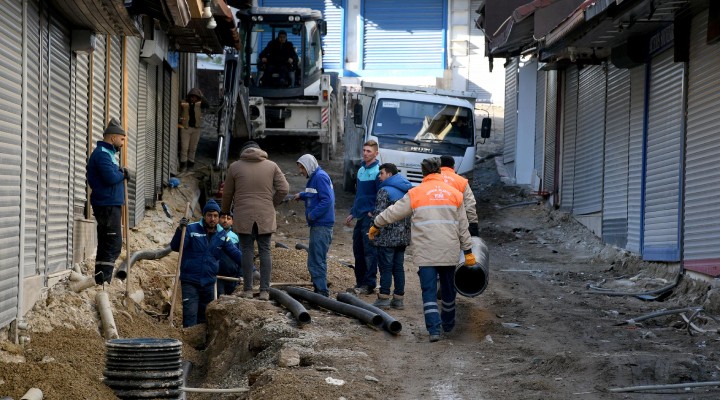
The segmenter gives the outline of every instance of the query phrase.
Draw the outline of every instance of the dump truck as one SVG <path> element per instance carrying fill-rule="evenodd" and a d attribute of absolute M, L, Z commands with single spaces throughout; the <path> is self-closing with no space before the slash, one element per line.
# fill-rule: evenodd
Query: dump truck
<path fill-rule="evenodd" d="M 347 112 L 345 116 L 343 142 L 345 146 L 343 159 L 344 189 L 351 192 L 355 190 L 356 174 L 362 162 L 362 144 L 368 140 L 373 139 L 378 142 L 380 151 L 378 159 L 383 163 L 393 163 L 404 176 L 416 187 L 422 180 L 421 163 L 423 159 L 434 156 L 449 155 L 455 157 L 455 169 L 458 174 L 471 178 L 474 166 L 477 138 L 474 112 L 475 98 L 474 93 L 434 88 L 361 81 L 356 87 L 349 86 Z M 490 137 L 491 119 L 483 118 L 479 135 L 483 138 Z"/>

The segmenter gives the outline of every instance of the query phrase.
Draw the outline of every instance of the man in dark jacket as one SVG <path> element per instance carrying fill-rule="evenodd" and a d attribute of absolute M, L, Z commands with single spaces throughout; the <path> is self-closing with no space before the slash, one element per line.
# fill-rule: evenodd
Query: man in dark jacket
<path fill-rule="evenodd" d="M 327 286 L 327 254 L 332 241 L 333 227 L 335 221 L 334 208 L 335 199 L 332 182 L 329 176 L 319 165 L 315 157 L 310 154 L 305 154 L 296 161 L 302 175 L 309 179 L 303 192 L 297 193 L 294 197 L 295 201 L 303 200 L 306 208 L 305 214 L 307 223 L 310 228 L 308 256 L 307 265 L 315 291 L 327 297 L 329 293 Z"/>
<path fill-rule="evenodd" d="M 259 80 L 265 79 L 275 73 L 279 74 L 280 77 L 279 84 L 283 86 L 288 86 L 286 85 L 295 86 L 295 72 L 298 62 L 298 56 L 292 43 L 287 40 L 287 33 L 283 30 L 279 31 L 276 39 L 271 40 L 259 56 L 261 61 L 260 65 L 261 71 L 264 71 Z"/>
<path fill-rule="evenodd" d="M 203 220 L 189 224 L 185 217 L 181 218 L 180 225 L 170 243 L 172 251 L 179 251 L 182 232 L 180 226 L 187 225 L 180 270 L 180 281 L 182 289 L 183 317 L 183 327 L 190 327 L 207 321 L 205 312 L 208 304 L 214 299 L 214 288 L 219 268 L 219 261 L 223 254 L 227 254 L 237 265 L 242 263 L 242 253 L 228 237 L 227 232 L 218 224 L 219 220 L 220 206 L 211 198 L 203 209 Z"/>
<path fill-rule="evenodd" d="M 392 307 L 398 309 L 404 308 L 403 300 L 405 279 L 404 270 L 404 261 L 405 249 L 410 243 L 410 231 L 411 225 L 410 216 L 382 228 L 371 244 L 376 246 L 378 265 L 380 272 L 380 287 L 377 300 L 374 305 L 380 308 Z M 399 174 L 396 165 L 391 163 L 380 164 L 379 178 L 381 182 L 377 197 L 373 218 L 400 199 L 412 188 L 412 184 L 403 176 Z M 391 301 L 390 297 L 390 287 L 394 279 L 394 289 Z"/>
<path fill-rule="evenodd" d="M 121 251 L 122 246 L 121 209 L 124 204 L 125 193 L 124 180 L 130 180 L 130 174 L 127 168 L 120 167 L 118 159 L 118 152 L 123 146 L 126 134 L 117 120 L 113 117 L 103 133 L 103 140 L 98 142 L 88 161 L 86 177 L 91 190 L 90 201 L 97 224 L 97 246 L 95 266 L 95 282 L 99 284 L 111 282 L 115 262 Z"/>

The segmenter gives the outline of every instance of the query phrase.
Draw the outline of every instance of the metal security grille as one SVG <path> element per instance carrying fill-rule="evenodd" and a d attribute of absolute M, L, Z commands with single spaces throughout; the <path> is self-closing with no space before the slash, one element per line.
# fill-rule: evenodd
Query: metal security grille
<path fill-rule="evenodd" d="M 445 25 L 446 5 L 445 1 L 429 0 L 414 0 L 411 7 L 403 2 L 393 2 L 382 0 L 363 0 L 362 5 L 362 14 L 364 21 L 362 52 L 363 69 L 371 70 L 394 69 L 440 69 L 444 68 L 445 52 Z"/>
<path fill-rule="evenodd" d="M 536 86 L 535 128 L 535 133 L 534 137 L 535 141 L 534 146 L 534 171 L 541 180 L 543 179 L 542 172 L 543 172 L 544 154 L 545 129 L 546 113 L 546 94 L 547 72 L 542 70 L 537 71 Z"/>
<path fill-rule="evenodd" d="M 172 100 L 171 79 L 172 71 L 167 67 L 165 67 L 162 74 L 162 81 L 163 85 L 162 96 L 162 118 L 161 123 L 162 141 L 162 156 L 161 160 L 162 164 L 162 174 L 156 184 L 156 193 L 161 193 L 163 183 L 167 182 L 170 176 L 170 146 L 171 136 L 170 131 L 171 109 L 171 105 L 176 103 Z"/>
<path fill-rule="evenodd" d="M 89 64 L 89 57 L 86 55 L 77 55 L 73 57 L 72 84 L 72 100 L 71 129 L 73 141 L 71 148 L 73 160 L 72 164 L 73 176 L 73 216 L 75 219 L 84 218 L 84 211 L 87 199 L 86 170 L 88 142 L 88 130 Z"/>
<path fill-rule="evenodd" d="M 610 63 L 608 74 L 607 108 L 606 119 L 605 158 L 604 163 L 605 167 L 603 199 L 602 235 L 605 242 L 623 247 L 627 244 L 628 214 L 628 189 L 630 118 L 630 72 L 626 69 L 619 69 Z"/>
<path fill-rule="evenodd" d="M 170 148 L 170 170 L 171 174 L 175 174 L 178 172 L 179 160 L 179 133 L 176 124 L 172 122 L 179 120 L 179 108 L 172 100 L 180 98 L 179 91 L 179 77 L 177 73 L 172 72 L 171 84 L 170 109 L 170 120 L 171 122 L 169 126 L 170 132 L 170 140 L 169 144 Z"/>
<path fill-rule="evenodd" d="M 559 88 L 557 70 L 547 72 L 546 109 L 544 155 L 544 166 L 542 190 L 550 193 L 555 190 L 556 148 L 557 122 L 557 110 L 558 92 Z"/>
<path fill-rule="evenodd" d="M 160 159 L 157 155 L 158 132 L 159 120 L 157 95 L 157 66 L 153 65 L 147 65 L 147 95 L 146 136 L 146 150 L 145 171 L 146 175 L 145 188 L 145 207 L 154 207 L 156 196 L 155 181 L 156 183 L 156 173 L 159 169 L 159 164 Z"/>
<path fill-rule="evenodd" d="M 720 118 L 717 113 L 720 108 L 720 93 L 717 89 L 717 84 L 720 80 L 720 70 L 717 66 L 720 61 L 720 55 L 715 45 L 706 45 L 706 37 L 708 12 L 706 11 L 693 18 L 692 24 L 689 68 L 687 130 L 685 172 L 686 176 L 685 189 L 685 207 L 683 253 L 686 268 L 715 275 L 720 264 L 720 246 L 720 203 L 717 196 L 720 191 L 720 142 L 717 137 L 720 130 Z"/>
<path fill-rule="evenodd" d="M 93 148 L 95 147 L 95 143 L 103 138 L 103 132 L 106 124 L 105 117 L 106 85 L 106 43 L 104 35 L 96 35 L 95 48 L 92 54 L 92 110 L 93 130 L 92 135 L 94 144 Z"/>
<path fill-rule="evenodd" d="M 108 36 L 109 47 L 107 54 L 107 61 L 109 64 L 109 92 L 105 94 L 109 97 L 109 117 L 122 121 L 122 89 L 123 85 L 122 78 L 122 38 L 118 36 Z"/>
<path fill-rule="evenodd" d="M 561 167 L 561 173 L 562 179 L 561 183 L 560 210 L 569 212 L 573 210 L 574 178 L 577 125 L 578 93 L 578 78 L 579 74 L 576 66 L 572 66 L 565 70 L 565 82 L 563 108 L 562 152 L 561 155 L 562 162 Z"/>
<path fill-rule="evenodd" d="M 643 132 L 645 97 L 645 85 L 646 67 L 642 65 L 630 70 L 630 110 L 628 163 L 629 167 L 628 174 L 628 224 L 627 249 L 640 254 L 642 203 L 642 169 L 644 149 L 643 144 Z"/>
<path fill-rule="evenodd" d="M 0 156 L 4 161 L 0 167 L 0 201 L 4 205 L 0 209 L 0 219 L 2 223 L 0 230 L 0 239 L 3 244 L 0 254 L 0 328 L 8 325 L 16 316 L 18 303 L 19 249 L 20 243 L 18 234 L 20 207 L 17 197 L 20 186 L 22 145 L 20 131 L 21 133 L 22 97 L 22 78 L 21 63 L 16 62 L 22 59 L 22 11 L 21 0 L 3 2 L 3 11 L 0 15 L 0 47 L 3 51 L 3 57 L 0 57 L 0 98 L 4 99 L 0 112 Z"/>
<path fill-rule="evenodd" d="M 127 103 L 127 130 L 128 138 L 127 142 L 128 152 L 127 158 L 128 166 L 133 173 L 138 176 L 138 170 L 137 155 L 140 145 L 138 142 L 138 107 L 139 91 L 138 87 L 139 73 L 139 58 L 135 56 L 140 53 L 140 38 L 126 37 L 124 41 L 126 56 L 126 62 L 124 66 L 127 72 Z M 142 218 L 142 214 L 138 219 L 136 203 L 138 199 L 138 183 L 137 179 L 132 179 L 128 185 L 128 197 L 129 227 L 135 226 Z M 144 203 L 144 193 L 142 199 Z"/>
<path fill-rule="evenodd" d="M 505 82 L 505 96 L 504 119 L 504 134 L 503 157 L 504 163 L 509 163 L 515 161 L 517 129 L 517 111 L 518 107 L 517 100 L 518 70 L 519 58 L 512 58 L 508 63 L 506 67 Z M 514 176 L 514 171 L 511 175 Z"/>
<path fill-rule="evenodd" d="M 673 51 L 670 49 L 655 57 L 651 63 L 647 130 L 646 137 L 647 148 L 644 205 L 643 259 L 655 261 L 680 261 L 680 231 L 683 145 L 685 128 L 683 122 L 684 118 L 683 95 L 684 63 L 673 63 Z"/>
<path fill-rule="evenodd" d="M 147 180 L 147 163 L 148 143 L 147 139 L 148 131 L 147 125 L 148 103 L 147 68 L 145 63 L 140 62 L 138 66 L 138 85 L 137 124 L 136 151 L 136 178 L 134 184 L 135 189 L 134 204 L 134 214 L 137 224 L 141 221 L 144 216 L 145 212 Z"/>

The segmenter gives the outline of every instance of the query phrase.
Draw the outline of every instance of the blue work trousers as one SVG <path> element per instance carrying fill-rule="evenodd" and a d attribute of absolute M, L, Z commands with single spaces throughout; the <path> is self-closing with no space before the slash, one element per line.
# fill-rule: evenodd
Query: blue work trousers
<path fill-rule="evenodd" d="M 309 245 L 307 265 L 315 291 L 315 292 L 327 297 L 329 293 L 327 286 L 327 254 L 332 241 L 333 228 L 330 226 L 312 226 L 310 230 Z"/>
<path fill-rule="evenodd" d="M 181 282 L 183 311 L 183 327 L 185 328 L 193 326 L 199 323 L 206 323 L 206 309 L 208 304 L 214 300 L 214 283 L 203 286 L 197 283 L 185 282 Z"/>
<path fill-rule="evenodd" d="M 356 287 L 367 286 L 372 289 L 376 288 L 377 276 L 377 263 L 376 248 L 372 246 L 369 238 L 367 234 L 372 223 L 372 219 L 367 216 L 357 219 L 353 232 L 353 251 L 355 262 L 355 267 Z"/>
<path fill-rule="evenodd" d="M 454 285 L 454 266 L 441 266 L 437 267 L 428 266 L 424 267 L 420 267 L 418 271 L 422 293 L 423 306 L 426 328 L 430 335 L 439 335 L 441 329 L 446 332 L 450 332 L 455 327 L 455 305 L 456 291 Z M 441 295 L 441 304 L 439 308 L 437 297 L 437 286 L 438 282 L 440 283 Z"/>
<path fill-rule="evenodd" d="M 404 271 L 404 258 L 406 246 L 399 246 L 395 247 L 376 247 L 378 267 L 380 271 L 380 288 L 379 292 L 386 295 L 390 295 L 390 288 L 394 279 L 394 289 L 393 294 L 400 296 L 404 295 L 405 278 Z"/>

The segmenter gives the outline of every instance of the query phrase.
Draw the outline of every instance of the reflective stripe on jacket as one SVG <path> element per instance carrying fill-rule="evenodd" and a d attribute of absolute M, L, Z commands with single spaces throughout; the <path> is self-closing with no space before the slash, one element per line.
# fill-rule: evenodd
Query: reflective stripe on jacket
<path fill-rule="evenodd" d="M 427 266 L 442 266 L 457 265 L 459 251 L 471 249 L 472 245 L 468 228 L 468 220 L 464 206 L 462 193 L 444 182 L 443 177 L 439 174 L 430 174 L 424 178 L 421 184 L 409 191 L 406 195 L 377 216 L 374 221 L 375 225 L 380 228 L 406 217 L 412 216 L 411 243 L 414 264 L 418 267 Z"/>
<path fill-rule="evenodd" d="M 477 215 L 476 206 L 476 200 L 472 191 L 472 189 L 467 179 L 456 173 L 453 168 L 447 167 L 441 167 L 441 173 L 445 182 L 460 191 L 463 195 L 463 201 L 466 211 L 469 224 L 470 223 L 478 223 L 479 220 Z"/>

